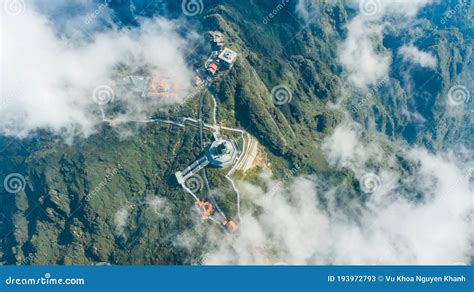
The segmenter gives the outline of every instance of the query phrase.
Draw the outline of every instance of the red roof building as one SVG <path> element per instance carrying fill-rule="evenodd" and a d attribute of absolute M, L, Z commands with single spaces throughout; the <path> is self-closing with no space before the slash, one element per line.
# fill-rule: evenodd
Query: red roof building
<path fill-rule="evenodd" d="M 209 217 L 211 214 L 213 209 L 213 205 L 211 203 L 203 201 L 196 202 L 196 204 L 199 207 L 201 216 L 204 217 Z"/>
<path fill-rule="evenodd" d="M 195 75 L 193 78 L 193 84 L 196 86 L 198 86 L 202 84 L 203 82 L 201 78 L 199 77 L 201 76 Z"/>
<path fill-rule="evenodd" d="M 152 75 L 149 80 L 147 86 L 144 96 L 150 98 L 165 98 L 176 97 L 178 94 L 180 89 L 179 86 L 168 77 L 159 77 Z"/>
<path fill-rule="evenodd" d="M 218 67 L 216 63 L 212 63 L 208 66 L 207 71 L 209 72 L 213 75 L 215 75 L 218 69 Z"/>
<path fill-rule="evenodd" d="M 234 233 L 236 230 L 237 232 L 238 226 L 234 221 L 230 220 L 228 221 L 224 221 L 224 223 L 223 223 L 226 228 L 230 233 Z"/>

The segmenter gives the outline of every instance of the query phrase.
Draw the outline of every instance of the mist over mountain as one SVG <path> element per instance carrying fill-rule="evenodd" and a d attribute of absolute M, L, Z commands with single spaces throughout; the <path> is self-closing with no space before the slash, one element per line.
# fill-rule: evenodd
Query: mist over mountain
<path fill-rule="evenodd" d="M 473 58 L 474 24 L 472 1 L 458 0 L 375 1 L 255 0 L 186 1 L 90 0 L 73 2 L 55 1 L 19 1 L 19 6 L 4 5 L 1 18 L 2 44 L 2 80 L 0 106 L 0 263 L 7 265 L 31 264 L 36 265 L 152 264 L 175 265 L 218 264 L 472 264 L 473 134 Z M 193 177 L 195 183 L 182 186 L 176 174 L 206 155 L 221 134 L 240 152 L 235 166 L 205 166 Z M 187 189 L 200 200 L 212 203 L 211 216 L 204 216 Z M 228 66 L 221 55 L 225 46 L 238 55 Z M 226 224 L 236 222 L 236 231 Z"/>

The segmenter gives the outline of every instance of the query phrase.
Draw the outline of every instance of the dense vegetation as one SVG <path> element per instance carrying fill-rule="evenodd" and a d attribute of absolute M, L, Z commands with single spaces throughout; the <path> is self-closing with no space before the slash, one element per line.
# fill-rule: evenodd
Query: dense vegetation
<path fill-rule="evenodd" d="M 185 231 L 192 232 L 198 242 L 202 240 L 196 227 L 208 223 L 200 221 L 192 209 L 192 198 L 184 193 L 173 175 L 202 154 L 197 127 L 180 128 L 159 124 L 150 124 L 146 126 L 126 125 L 135 134 L 121 138 L 117 130 L 103 124 L 96 134 L 86 139 L 78 138 L 71 146 L 47 133 L 38 133 L 33 137 L 22 140 L 0 137 L 0 178 L 14 172 L 24 174 L 28 186 L 16 195 L 2 193 L 0 197 L 0 233 L 1 237 L 0 264 L 95 264 L 103 262 L 114 264 L 198 264 L 205 245 L 197 245 L 190 249 L 180 236 Z M 344 26 L 357 11 L 341 4 L 323 7 L 316 22 L 308 24 L 296 16 L 293 2 L 287 5 L 266 25 L 261 22 L 275 4 L 266 0 L 230 1 L 205 1 L 205 12 L 192 20 L 203 36 L 209 30 L 222 30 L 231 48 L 240 54 L 236 65 L 229 71 L 218 76 L 209 89 L 219 99 L 219 120 L 225 125 L 243 128 L 256 137 L 266 150 L 275 176 L 281 177 L 296 164 L 301 166 L 300 173 L 317 173 L 335 182 L 346 181 L 354 185 L 354 191 L 346 196 L 354 196 L 357 192 L 351 173 L 329 168 L 319 144 L 343 120 L 343 113 L 327 106 L 327 102 L 336 102 L 347 86 L 342 79 L 335 48 L 347 32 Z M 428 21 L 434 14 L 441 15 L 452 7 L 456 1 L 444 1 L 421 13 L 418 27 L 422 32 L 415 45 L 436 52 L 440 67 L 435 73 L 422 69 L 404 68 L 403 62 L 394 62 L 390 74 L 390 81 L 374 94 L 374 103 L 353 114 L 353 118 L 368 126 L 374 120 L 378 130 L 390 136 L 404 139 L 409 143 L 423 143 L 433 149 L 439 149 L 470 138 L 468 116 L 454 117 L 444 110 L 446 93 L 453 81 L 472 73 L 473 21 L 463 17 L 447 25 Z M 171 117 L 196 116 L 200 95 L 204 100 L 204 119 L 209 120 L 212 104 L 209 93 L 205 90 L 184 105 L 167 108 L 156 115 Z M 232 200 L 226 200 L 232 193 L 219 170 L 211 169 L 208 173 L 211 186 L 226 194 L 222 196 L 223 208 L 231 213 L 236 211 Z M 278 84 L 285 84 L 292 91 L 292 102 L 282 105 L 272 104 L 271 89 Z M 395 29 L 383 41 L 384 47 L 394 52 L 409 38 L 409 32 Z M 123 207 L 128 208 L 128 224 L 121 230 L 117 230 L 114 220 L 117 213 Z M 421 124 L 409 120 L 402 113 L 404 108 L 418 111 L 429 122 Z M 407 79 L 400 73 L 404 71 L 421 90 L 408 92 Z M 354 98 L 345 101 L 348 110 L 364 95 L 355 91 Z M 158 214 L 150 205 L 157 197 L 164 206 Z M 150 15 L 164 11 L 161 5 L 147 9 Z M 167 9 L 177 14 L 180 5 L 172 4 Z M 126 11 L 128 0 L 114 8 Z M 122 11 L 124 22 L 128 16 Z"/>

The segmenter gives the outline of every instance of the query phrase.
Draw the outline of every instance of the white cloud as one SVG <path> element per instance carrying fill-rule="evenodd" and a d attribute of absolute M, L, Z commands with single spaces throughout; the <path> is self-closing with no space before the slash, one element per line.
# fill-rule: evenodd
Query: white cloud
<path fill-rule="evenodd" d="M 326 6 L 334 6 L 339 2 L 336 0 L 329 0 L 322 2 L 310 0 L 300 0 L 296 3 L 295 8 L 296 14 L 301 18 L 307 23 L 318 21 L 322 10 L 326 9 Z"/>
<path fill-rule="evenodd" d="M 32 4 L 23 14 L 15 16 L 7 15 L 2 10 L 2 58 L 1 62 L 2 74 L 2 83 L 1 94 L 9 99 L 0 110 L 0 134 L 23 137 L 38 129 L 46 129 L 59 133 L 88 135 L 94 132 L 94 127 L 99 121 L 99 117 L 92 112 L 98 108 L 93 102 L 92 95 L 94 88 L 100 85 L 112 85 L 114 81 L 112 75 L 117 65 L 124 64 L 134 68 L 145 66 L 152 68 L 164 75 L 169 76 L 181 85 L 183 98 L 189 88 L 192 71 L 187 67 L 185 57 L 189 44 L 187 39 L 176 32 L 180 24 L 175 22 L 160 18 L 141 20 L 141 27 L 117 29 L 110 28 L 105 30 L 86 33 L 87 38 L 81 38 L 74 29 L 81 30 L 80 25 L 63 32 L 64 28 L 56 28 L 63 22 L 55 23 L 46 16 L 38 13 Z M 75 37 L 69 40 L 63 37 L 71 34 Z M 181 102 L 180 97 L 170 102 Z"/>
<path fill-rule="evenodd" d="M 315 3 L 310 0 L 300 0 L 296 3 L 295 10 L 298 16 L 302 18 L 305 22 L 308 22 L 315 17 L 315 16 L 320 14 L 320 12 L 317 5 L 315 5 Z"/>
<path fill-rule="evenodd" d="M 126 207 L 119 209 L 115 214 L 114 220 L 116 227 L 116 231 L 120 236 L 123 232 L 125 227 L 126 227 L 129 214 L 129 208 L 127 207 Z"/>
<path fill-rule="evenodd" d="M 415 17 L 419 10 L 425 6 L 436 2 L 436 0 L 418 0 L 404 1 L 382 0 L 356 0 L 354 1 L 349 1 L 348 3 L 359 8 L 359 12 L 364 15 L 368 17 L 377 18 L 381 18 L 387 15 L 392 15 L 410 17 Z"/>
<path fill-rule="evenodd" d="M 420 113 L 416 112 L 411 112 L 407 109 L 406 108 L 402 108 L 401 112 L 408 120 L 409 121 L 420 123 L 425 123 L 426 121 L 426 120 Z"/>
<path fill-rule="evenodd" d="M 272 192 L 267 194 L 261 187 L 241 182 L 241 195 L 259 207 L 257 213 L 243 213 L 239 231 L 235 236 L 226 236 L 214 231 L 208 231 L 209 242 L 214 245 L 205 259 L 206 264 L 407 264 L 469 264 L 472 253 L 472 189 L 469 179 L 473 174 L 472 165 L 461 161 L 451 153 L 433 154 L 421 148 L 402 147 L 401 154 L 415 167 L 413 173 L 409 175 L 389 162 L 381 149 L 382 145 L 375 139 L 365 143 L 356 127 L 343 124 L 325 142 L 325 150 L 337 167 L 344 167 L 353 171 L 357 178 L 371 170 L 376 172 L 381 185 L 367 195 L 367 200 L 363 202 L 355 199 L 346 199 L 351 187 L 345 184 L 331 185 L 317 176 L 298 177 L 286 188 L 278 188 L 276 192 L 271 186 L 279 183 L 267 178 L 266 182 Z M 359 153 L 364 147 L 368 150 L 366 154 Z M 341 147 L 340 143 L 347 143 L 348 147 Z M 323 198 L 325 204 L 321 205 L 319 198 Z M 374 171 L 373 164 L 378 165 Z"/>
<path fill-rule="evenodd" d="M 359 142 L 361 129 L 360 125 L 353 123 L 349 123 L 345 122 L 336 128 L 333 134 L 324 140 L 322 147 L 326 154 L 329 163 L 333 166 L 349 167 L 353 166 L 357 163 L 365 163 L 374 151 L 367 151 L 370 149 Z"/>
<path fill-rule="evenodd" d="M 436 2 L 439 0 L 421 0 L 401 1 L 383 0 L 382 3 L 385 9 L 385 13 L 389 14 L 392 13 L 402 14 L 406 16 L 412 17 L 416 15 L 419 11 L 421 9 L 426 6 Z"/>
<path fill-rule="evenodd" d="M 437 0 L 394 1 L 390 0 L 355 0 L 344 2 L 345 7 L 350 7 L 358 9 L 359 13 L 346 24 L 347 32 L 347 37 L 338 44 L 338 60 L 344 69 L 345 76 L 351 84 L 363 90 L 367 90 L 369 86 L 374 84 L 387 77 L 392 61 L 392 57 L 389 51 L 383 47 L 383 32 L 386 27 L 394 25 L 393 21 L 393 17 L 404 19 L 398 22 L 404 25 L 410 22 L 422 8 L 437 1 Z M 295 7 L 296 12 L 305 22 L 318 22 L 321 11 L 321 5 L 312 0 L 299 0 Z M 335 5 L 335 1 L 329 1 L 329 5 Z M 424 64 L 431 65 L 430 61 L 426 60 Z"/>
<path fill-rule="evenodd" d="M 376 23 L 368 22 L 365 17 L 357 16 L 347 24 L 348 32 L 347 38 L 340 44 L 338 51 L 338 57 L 339 61 L 343 66 L 347 75 L 348 80 L 356 86 L 362 88 L 366 88 L 370 85 L 386 77 L 391 63 L 391 56 L 382 48 L 376 50 L 375 42 L 381 43 L 383 26 Z"/>
<path fill-rule="evenodd" d="M 425 6 L 435 2 L 438 0 L 418 0 L 404 1 L 382 0 L 351 0 L 349 1 L 343 1 L 345 6 L 359 9 L 360 13 L 368 17 L 375 18 L 381 18 L 386 15 L 394 15 L 411 17 L 416 16 L 419 10 Z M 298 0 L 295 6 L 295 10 L 299 17 L 306 21 L 319 21 L 315 17 L 321 13 L 321 1 L 307 0 Z M 322 3 L 326 5 L 334 6 L 342 2 L 335 0 L 329 0 Z"/>
<path fill-rule="evenodd" d="M 158 196 L 155 196 L 147 198 L 147 201 L 146 201 L 148 205 L 160 218 L 164 218 L 168 217 L 172 215 L 172 211 L 168 201 L 165 199 Z"/>
<path fill-rule="evenodd" d="M 409 21 L 410 17 L 414 17 L 421 8 L 433 2 L 432 0 L 398 1 L 379 0 L 363 0 L 350 2 L 350 5 L 359 7 L 359 13 L 346 25 L 347 29 L 347 37 L 340 44 L 338 48 L 338 57 L 339 61 L 345 70 L 347 80 L 357 87 L 364 89 L 382 79 L 387 77 L 392 59 L 390 53 L 382 46 L 383 33 L 384 27 L 393 25 L 390 19 L 385 19 L 388 16 L 403 18 L 402 23 Z"/>
<path fill-rule="evenodd" d="M 409 61 L 419 65 L 422 67 L 427 67 L 433 69 L 435 69 L 437 65 L 437 60 L 431 53 L 422 51 L 413 45 L 404 45 L 399 49 L 398 53 L 402 56 L 405 61 Z"/>

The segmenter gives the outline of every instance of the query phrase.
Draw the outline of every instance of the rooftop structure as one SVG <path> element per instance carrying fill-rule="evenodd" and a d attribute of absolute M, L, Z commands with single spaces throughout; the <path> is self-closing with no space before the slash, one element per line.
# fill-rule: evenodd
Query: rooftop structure
<path fill-rule="evenodd" d="M 213 205 L 211 203 L 203 201 L 196 202 L 196 204 L 199 207 L 201 216 L 204 217 L 209 217 L 211 214 L 213 209 Z"/>
<path fill-rule="evenodd" d="M 236 230 L 237 232 L 238 226 L 234 221 L 231 220 L 227 221 L 227 220 L 223 222 L 223 224 L 229 232 L 234 233 Z"/>
<path fill-rule="evenodd" d="M 168 77 L 162 77 L 152 76 L 148 81 L 147 85 L 142 93 L 142 97 L 155 98 L 164 98 L 177 97 L 179 90 L 179 86 L 175 83 Z"/>
<path fill-rule="evenodd" d="M 185 169 L 182 171 L 176 171 L 175 175 L 179 184 L 183 185 L 187 179 L 195 174 L 200 170 L 209 164 L 209 162 L 208 157 L 205 155 L 200 158 L 194 162 Z"/>
<path fill-rule="evenodd" d="M 211 145 L 207 152 L 201 157 L 187 167 L 182 171 L 177 171 L 175 174 L 177 180 L 179 184 L 183 185 L 186 180 L 198 172 L 209 164 L 222 168 L 226 167 L 236 162 L 238 158 L 238 152 L 237 147 L 233 141 L 228 140 L 218 137 Z"/>
<path fill-rule="evenodd" d="M 210 163 L 215 166 L 223 168 L 231 164 L 235 163 L 238 157 L 238 153 L 237 148 L 234 142 L 232 141 L 221 138 L 214 141 L 208 151 L 207 156 Z"/>
<path fill-rule="evenodd" d="M 224 45 L 224 37 L 222 33 L 218 31 L 211 31 L 210 30 L 209 35 L 211 39 L 211 44 L 212 44 L 214 48 L 216 48 L 220 50 Z"/>
<path fill-rule="evenodd" d="M 150 78 L 146 76 L 129 75 L 122 78 L 116 79 L 115 84 L 114 90 L 117 90 L 118 96 L 125 96 L 130 93 L 137 94 L 138 96 L 142 95 L 145 91 L 148 84 Z"/>
<path fill-rule="evenodd" d="M 130 86 L 142 88 L 147 84 L 149 78 L 145 76 L 128 75 L 130 76 L 126 76 L 116 81 L 117 85 L 122 86 Z"/>
<path fill-rule="evenodd" d="M 207 67 L 207 71 L 213 75 L 215 75 L 217 71 L 218 67 L 216 63 L 212 63 Z"/>
<path fill-rule="evenodd" d="M 229 68 L 231 68 L 233 65 L 236 59 L 238 54 L 234 51 L 226 47 L 227 48 L 224 48 L 220 54 L 219 53 L 218 59 L 222 61 L 223 64 Z"/>
<path fill-rule="evenodd" d="M 195 75 L 193 78 L 193 84 L 196 86 L 198 86 L 202 84 L 203 82 L 203 81 L 200 77 L 199 75 Z"/>

